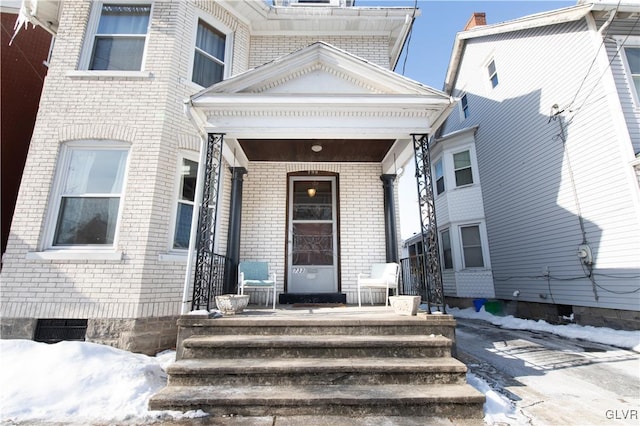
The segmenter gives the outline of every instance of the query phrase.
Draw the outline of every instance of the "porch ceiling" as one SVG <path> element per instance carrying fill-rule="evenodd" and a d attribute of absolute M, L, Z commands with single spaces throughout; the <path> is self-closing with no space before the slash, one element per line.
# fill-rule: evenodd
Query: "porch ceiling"
<path fill-rule="evenodd" d="M 249 161 L 276 161 L 287 162 L 291 161 L 314 162 L 382 162 L 394 143 L 394 139 L 258 139 L 239 139 L 238 141 Z M 322 149 L 319 153 L 312 150 L 313 145 L 322 145 Z"/>

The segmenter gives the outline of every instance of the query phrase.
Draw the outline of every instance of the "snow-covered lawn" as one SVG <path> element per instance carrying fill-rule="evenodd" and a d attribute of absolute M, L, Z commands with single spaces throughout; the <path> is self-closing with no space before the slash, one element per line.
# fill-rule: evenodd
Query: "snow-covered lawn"
<path fill-rule="evenodd" d="M 52 345 L 24 340 L 0 340 L 0 422 L 71 422 L 76 424 L 109 423 L 131 421 L 138 423 L 202 416 L 203 412 L 154 412 L 146 409 L 149 398 L 167 384 L 164 368 L 175 359 L 175 351 L 165 351 L 154 357 L 131 353 L 107 346 L 83 342 L 62 342 Z M 481 311 L 452 308 L 448 311 L 457 317 L 482 319 L 506 328 L 540 330 L 563 336 L 597 342 L 640 351 L 640 332 L 621 331 L 604 328 L 569 325 L 555 326 L 542 321 L 521 320 L 510 316 L 500 317 Z M 493 390 L 479 377 L 469 374 L 468 382 L 486 395 L 485 421 L 490 424 L 502 422 L 507 424 L 514 419 L 515 411 L 512 402 Z"/>

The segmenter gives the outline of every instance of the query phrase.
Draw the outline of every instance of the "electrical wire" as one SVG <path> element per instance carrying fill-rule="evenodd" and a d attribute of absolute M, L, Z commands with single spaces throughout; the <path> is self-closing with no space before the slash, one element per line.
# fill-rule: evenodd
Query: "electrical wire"
<path fill-rule="evenodd" d="M 404 59 L 403 61 L 402 72 L 403 77 L 405 74 L 405 70 L 409 53 L 410 46 L 413 29 L 413 23 L 415 20 L 415 15 L 417 10 L 417 6 L 418 0 L 415 0 L 411 19 L 413 21 L 412 22 L 407 39 L 406 45 L 406 49 Z"/>
<path fill-rule="evenodd" d="M 621 43 L 619 43 L 615 53 L 611 58 L 607 66 L 600 75 L 596 82 L 595 82 L 580 106 L 571 112 L 575 112 L 573 116 L 569 121 L 568 124 L 572 122 L 580 111 L 585 105 L 590 96 L 593 92 L 598 86 L 601 80 L 610 68 L 613 62 L 619 55 L 621 50 L 633 32 L 640 21 L 640 15 L 635 21 L 632 27 L 629 32 Z M 604 37 L 603 40 L 604 43 Z"/>

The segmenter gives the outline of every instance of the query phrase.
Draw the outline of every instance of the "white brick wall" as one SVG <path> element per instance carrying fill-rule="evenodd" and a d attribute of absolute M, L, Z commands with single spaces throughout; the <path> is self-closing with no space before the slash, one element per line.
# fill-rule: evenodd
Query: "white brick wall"
<path fill-rule="evenodd" d="M 43 93 L 2 269 L 1 314 L 4 318 L 35 317 L 125 318 L 174 315 L 179 313 L 184 276 L 185 261 L 164 260 L 172 237 L 171 218 L 175 211 L 176 167 L 179 150 L 198 150 L 200 139 L 183 113 L 183 100 L 201 89 L 190 82 L 189 72 L 193 48 L 193 28 L 200 9 L 234 31 L 235 49 L 231 66 L 233 75 L 316 41 L 314 37 L 282 40 L 277 37 L 250 37 L 249 28 L 214 2 L 201 0 L 191 2 L 155 0 L 144 67 L 147 77 L 88 76 L 77 72 L 92 0 L 62 2 L 60 26 Z M 116 249 L 123 252 L 122 260 L 65 259 L 61 260 L 26 258 L 28 252 L 40 252 L 48 247 L 44 234 L 60 149 L 63 143 L 86 139 L 125 141 L 130 144 L 128 175 L 124 188 Z M 356 273 L 368 270 L 370 263 L 384 261 L 384 227 L 381 174 L 379 164 L 348 164 L 313 165 L 319 169 L 334 169 L 340 174 L 342 267 L 342 287 L 353 303 Z M 282 279 L 284 272 L 286 174 L 293 165 L 253 163 L 246 179 L 243 202 L 242 258 L 264 258 L 264 252 Z M 328 42 L 387 68 L 387 40 L 379 37 L 322 37 Z M 227 236 L 230 177 L 225 163 L 218 231 L 218 252 L 225 253 Z M 295 167 L 313 167 L 295 163 Z"/>
<path fill-rule="evenodd" d="M 286 205 L 287 173 L 297 171 L 314 170 L 338 173 L 340 243 L 341 291 L 347 294 L 347 303 L 356 303 L 356 278 L 358 273 L 369 271 L 371 263 L 385 262 L 385 244 L 383 190 L 380 178 L 381 168 L 379 164 L 350 163 L 279 163 L 255 162 L 250 164 L 248 174 L 245 178 L 242 213 L 241 259 L 267 260 L 278 276 L 278 292 L 282 292 L 284 288 L 286 233 Z"/>
<path fill-rule="evenodd" d="M 301 49 L 318 41 L 322 41 L 344 50 L 352 54 L 385 68 L 389 68 L 388 47 L 388 38 L 381 36 L 364 36 L 360 37 L 352 36 L 333 36 L 329 35 L 307 36 L 257 36 L 251 38 L 251 46 L 249 67 L 253 68 L 297 50 Z"/>

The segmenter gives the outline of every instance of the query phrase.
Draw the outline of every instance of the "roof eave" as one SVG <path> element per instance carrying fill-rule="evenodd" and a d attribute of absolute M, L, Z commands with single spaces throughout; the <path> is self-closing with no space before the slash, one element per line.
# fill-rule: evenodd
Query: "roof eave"
<path fill-rule="evenodd" d="M 592 4 L 582 4 L 576 6 L 530 15 L 513 20 L 495 24 L 476 27 L 467 31 L 458 32 L 456 35 L 448 68 L 445 77 L 443 88 L 444 92 L 451 95 L 464 49 L 466 40 L 493 35 L 524 30 L 580 20 L 592 11 Z"/>

